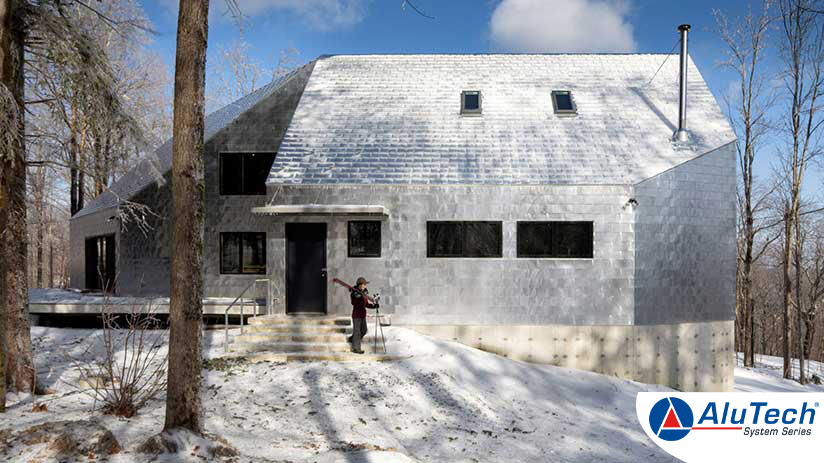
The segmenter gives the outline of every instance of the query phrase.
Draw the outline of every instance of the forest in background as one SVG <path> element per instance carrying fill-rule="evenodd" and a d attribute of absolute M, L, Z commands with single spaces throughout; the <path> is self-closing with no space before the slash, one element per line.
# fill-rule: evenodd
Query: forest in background
<path fill-rule="evenodd" d="M 824 238 L 821 177 L 810 177 L 810 171 L 821 170 L 821 93 L 824 89 L 824 13 L 819 2 L 768 1 L 752 3 L 749 16 L 732 18 L 717 10 L 715 34 L 728 46 L 718 56 L 719 65 L 738 76 L 733 88 L 719 100 L 738 135 L 739 182 L 736 349 L 751 366 L 754 353 L 824 360 Z M 153 27 L 136 0 L 95 3 L 97 11 L 69 2 L 63 12 L 74 25 L 96 40 L 114 74 L 114 90 L 120 95 L 123 112 L 110 113 L 98 90 L 76 67 L 79 62 L 62 55 L 70 51 L 34 44 L 26 51 L 25 86 L 27 181 L 26 199 L 29 246 L 27 281 L 30 287 L 66 287 L 68 283 L 68 218 L 171 136 L 172 71 L 152 49 Z M 240 27 L 237 42 L 217 45 L 217 59 L 207 63 L 206 109 L 210 112 L 271 81 L 299 64 L 297 49 L 284 50 L 271 64 L 252 60 Z M 784 376 L 806 380 L 789 364 Z"/>

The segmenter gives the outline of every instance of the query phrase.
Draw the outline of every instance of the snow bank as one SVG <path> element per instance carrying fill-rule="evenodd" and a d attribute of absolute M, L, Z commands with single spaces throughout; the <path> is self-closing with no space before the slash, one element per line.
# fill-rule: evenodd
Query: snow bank
<path fill-rule="evenodd" d="M 619 462 L 673 461 L 646 437 L 635 416 L 635 393 L 668 389 L 582 371 L 514 361 L 456 343 L 440 341 L 403 328 L 386 327 L 388 353 L 404 356 L 406 360 L 379 363 L 359 362 L 272 363 L 220 362 L 221 367 L 204 370 L 202 388 L 206 431 L 220 437 L 240 453 L 239 461 L 386 462 L 542 462 L 546 461 Z M 8 412 L 0 417 L 0 428 L 19 430 L 50 421 L 92 419 L 111 430 L 124 450 L 110 459 L 115 462 L 144 462 L 147 456 L 137 452 L 137 447 L 162 429 L 165 408 L 162 396 L 130 419 L 99 415 L 92 400 L 72 385 L 79 375 L 65 355 L 88 360 L 102 356 L 101 332 L 92 330 L 33 327 L 32 334 L 40 378 L 58 393 L 38 399 L 48 405 L 48 412 L 33 413 L 29 396 L 10 394 Z M 758 370 L 736 369 L 738 390 L 796 389 L 794 383 L 780 379 L 773 360 L 760 358 Z M 180 451 L 157 461 L 203 461 L 202 446 L 193 440 L 182 445 Z M 223 331 L 205 331 L 203 341 L 205 358 L 216 359 L 223 355 Z"/>

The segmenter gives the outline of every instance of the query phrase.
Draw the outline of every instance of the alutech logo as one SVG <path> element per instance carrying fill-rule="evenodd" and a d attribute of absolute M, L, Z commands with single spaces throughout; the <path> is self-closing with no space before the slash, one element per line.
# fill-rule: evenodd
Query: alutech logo
<path fill-rule="evenodd" d="M 668 397 L 658 401 L 652 408 L 649 415 L 649 419 L 650 427 L 658 438 L 668 441 L 676 441 L 685 437 L 691 430 L 693 423 L 693 414 L 691 409 L 687 403 L 676 397 Z"/>
<path fill-rule="evenodd" d="M 640 392 L 636 400 L 636 409 L 639 423 L 651 440 L 668 453 L 686 462 L 737 461 L 779 461 L 797 457 L 803 458 L 821 454 L 821 440 L 824 436 L 824 419 L 818 415 L 824 414 L 824 393 L 682 393 L 671 392 Z"/>

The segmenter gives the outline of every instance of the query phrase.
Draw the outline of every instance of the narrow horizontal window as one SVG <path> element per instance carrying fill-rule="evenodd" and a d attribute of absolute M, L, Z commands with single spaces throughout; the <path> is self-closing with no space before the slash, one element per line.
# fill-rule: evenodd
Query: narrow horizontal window
<path fill-rule="evenodd" d="M 463 91 L 461 97 L 461 114 L 473 114 L 477 115 L 481 114 L 482 110 L 481 105 L 481 91 Z"/>
<path fill-rule="evenodd" d="M 517 256 L 524 258 L 546 257 L 551 258 L 593 258 L 593 222 L 585 222 L 517 222 Z"/>
<path fill-rule="evenodd" d="M 275 157 L 275 153 L 220 153 L 219 158 L 220 195 L 266 195 L 265 183 Z"/>
<path fill-rule="evenodd" d="M 222 232 L 220 236 L 220 274 L 266 274 L 266 234 L 259 232 Z"/>
<path fill-rule="evenodd" d="M 381 221 L 350 221 L 348 224 L 348 257 L 381 257 Z"/>
<path fill-rule="evenodd" d="M 493 258 L 502 256 L 502 222 L 480 221 L 470 222 L 427 222 L 427 257 L 486 257 Z"/>
<path fill-rule="evenodd" d="M 577 114 L 577 108 L 570 91 L 553 91 L 552 94 L 553 109 L 556 114 Z"/>

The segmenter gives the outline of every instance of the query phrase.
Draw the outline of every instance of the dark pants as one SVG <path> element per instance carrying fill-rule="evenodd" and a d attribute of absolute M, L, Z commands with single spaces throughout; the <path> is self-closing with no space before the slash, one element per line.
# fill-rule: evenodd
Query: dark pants
<path fill-rule="evenodd" d="M 352 351 L 361 351 L 361 339 L 366 335 L 367 331 L 367 324 L 365 318 L 352 318 L 353 326 L 353 333 L 351 339 Z"/>

